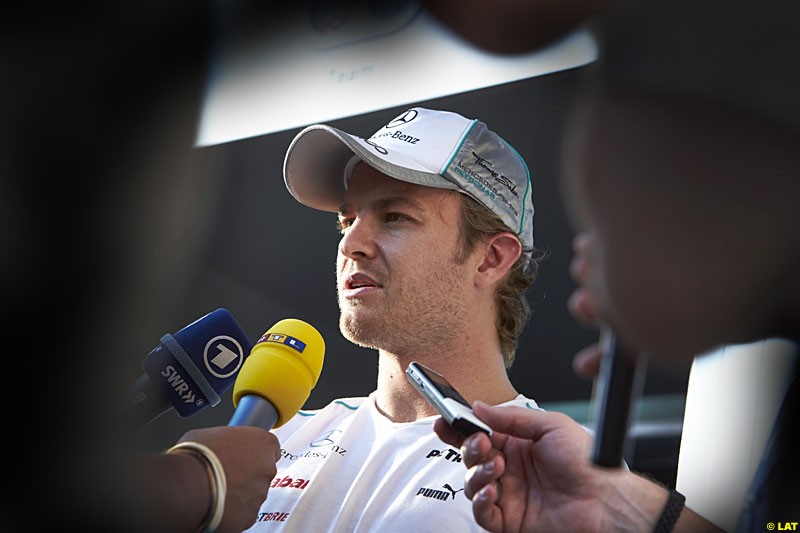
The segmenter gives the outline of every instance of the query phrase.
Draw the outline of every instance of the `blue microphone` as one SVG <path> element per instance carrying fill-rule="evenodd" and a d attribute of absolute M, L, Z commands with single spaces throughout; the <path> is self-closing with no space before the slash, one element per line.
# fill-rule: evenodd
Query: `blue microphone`
<path fill-rule="evenodd" d="M 196 413 L 208 405 L 216 406 L 221 400 L 220 395 L 233 385 L 237 375 L 252 347 L 247 337 L 233 317 L 226 309 L 220 308 L 191 323 L 173 335 L 168 333 L 162 337 L 160 343 L 146 357 L 143 363 L 144 373 L 128 390 L 128 426 L 130 431 L 134 431 L 148 424 L 168 411 L 175 409 L 180 417 L 185 418 Z"/>

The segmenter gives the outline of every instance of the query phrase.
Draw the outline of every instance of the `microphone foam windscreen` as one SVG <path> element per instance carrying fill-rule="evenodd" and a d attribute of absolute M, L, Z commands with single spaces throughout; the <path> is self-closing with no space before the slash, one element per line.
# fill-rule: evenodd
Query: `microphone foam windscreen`
<path fill-rule="evenodd" d="M 257 395 L 269 401 L 280 415 L 274 427 L 279 427 L 294 416 L 308 398 L 320 375 L 324 359 L 325 345 L 321 334 L 312 326 L 302 320 L 294 319 L 283 319 L 269 329 L 254 346 L 252 351 L 245 361 L 234 384 L 233 401 L 235 407 L 241 397 L 248 394 Z"/>

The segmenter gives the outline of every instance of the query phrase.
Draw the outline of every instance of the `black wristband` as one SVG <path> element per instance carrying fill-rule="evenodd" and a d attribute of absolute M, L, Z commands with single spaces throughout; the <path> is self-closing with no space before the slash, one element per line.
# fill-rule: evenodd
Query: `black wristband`
<path fill-rule="evenodd" d="M 654 533 L 671 533 L 684 507 L 685 501 L 685 496 L 675 490 L 670 490 L 669 496 L 664 508 L 654 529 Z"/>

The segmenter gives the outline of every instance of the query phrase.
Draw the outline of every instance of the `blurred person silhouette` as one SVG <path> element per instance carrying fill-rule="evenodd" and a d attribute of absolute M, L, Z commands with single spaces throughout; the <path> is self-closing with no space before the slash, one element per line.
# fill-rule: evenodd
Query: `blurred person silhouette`
<path fill-rule="evenodd" d="M 796 279 L 800 258 L 794 200 L 800 192 L 800 102 L 796 96 L 800 73 L 790 65 L 800 49 L 792 24 L 798 14 L 797 3 L 786 1 L 729 3 L 710 0 L 698 2 L 625 1 L 593 3 L 572 20 L 586 22 L 600 41 L 599 61 L 586 69 L 585 87 L 575 105 L 564 144 L 565 171 L 562 181 L 565 203 L 578 233 L 572 271 L 580 285 L 569 301 L 570 310 L 585 324 L 608 324 L 629 347 L 663 368 L 686 373 L 696 355 L 723 345 L 781 337 L 796 345 L 800 334 L 800 294 Z M 497 431 L 491 440 L 478 436 L 463 442 L 465 464 L 469 467 L 465 492 L 472 499 L 476 521 L 491 530 L 671 530 L 715 529 L 714 525 L 684 506 L 683 496 L 635 473 L 595 468 L 588 462 L 590 443 L 567 417 L 554 413 L 526 412 L 477 405 L 474 410 Z M 800 513 L 798 457 L 789 449 L 797 439 L 798 393 L 795 367 L 738 519 L 736 531 L 759 531 L 772 525 L 796 522 Z M 443 20 L 453 22 L 463 36 L 497 25 L 509 15 L 488 17 L 473 25 L 461 23 L 469 10 L 444 2 L 431 2 Z M 596 373 L 598 347 L 592 346 L 575 357 L 575 370 L 587 376 Z M 547 2 L 515 6 L 514 17 L 547 16 Z M 453 445 L 462 442 L 438 421 L 435 430 Z M 513 51 L 543 43 L 517 36 Z"/>
<path fill-rule="evenodd" d="M 185 294 L 185 274 L 204 235 L 203 210 L 211 204 L 218 182 L 201 168 L 192 149 L 208 58 L 211 5 L 183 2 L 156 6 L 128 2 L 112 6 L 100 3 L 65 6 L 17 6 L 3 19 L 3 118 L 1 122 L 3 234 L 8 253 L 3 263 L 3 289 L 7 308 L 42 335 L 39 342 L 8 340 L 7 353 L 26 355 L 14 360 L 15 376 L 30 376 L 21 386 L 22 405 L 7 404 L 4 421 L 20 438 L 4 440 L 15 467 L 5 484 L 18 495 L 7 500 L 0 515 L 4 531 L 64 529 L 80 531 L 198 531 L 212 505 L 213 469 L 204 457 L 217 457 L 216 474 L 225 473 L 226 497 L 218 531 L 238 531 L 250 524 L 272 478 L 279 447 L 275 436 L 258 428 L 207 428 L 189 431 L 178 440 L 197 442 L 165 454 L 131 450 L 117 432 L 114 399 L 141 370 L 143 332 L 161 329 Z M 241 457 L 247 457 L 256 464 L 244 465 Z"/>

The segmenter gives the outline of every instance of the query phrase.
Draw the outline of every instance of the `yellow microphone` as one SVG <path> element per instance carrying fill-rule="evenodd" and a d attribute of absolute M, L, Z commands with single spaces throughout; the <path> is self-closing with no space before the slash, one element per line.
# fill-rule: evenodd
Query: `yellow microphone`
<path fill-rule="evenodd" d="M 283 425 L 296 414 L 308 398 L 320 375 L 324 359 L 325 345 L 321 334 L 312 326 L 301 320 L 289 318 L 277 322 L 260 338 L 245 361 L 235 381 L 233 392 L 233 402 L 236 409 L 228 426 L 254 426 L 269 429 Z"/>

